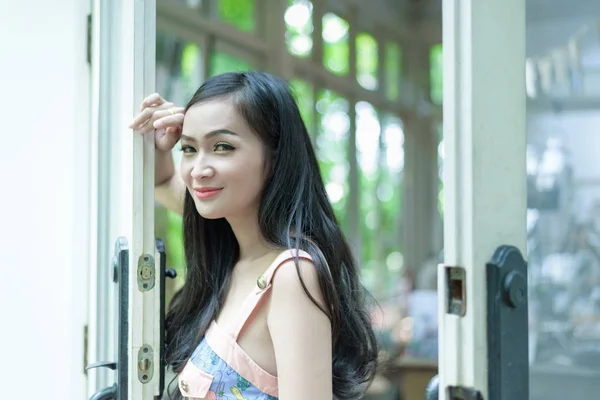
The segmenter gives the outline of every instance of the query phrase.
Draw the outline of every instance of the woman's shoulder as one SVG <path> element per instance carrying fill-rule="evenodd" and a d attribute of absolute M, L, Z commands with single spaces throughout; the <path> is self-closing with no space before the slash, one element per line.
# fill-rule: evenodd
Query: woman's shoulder
<path fill-rule="evenodd" d="M 318 272 L 310 254 L 304 250 L 290 249 L 286 249 L 280 253 L 272 266 L 272 276 L 269 277 L 273 287 L 273 297 L 285 296 L 287 298 L 298 296 L 303 298 L 306 297 L 306 290 L 316 300 L 322 297 L 319 282 Z"/>

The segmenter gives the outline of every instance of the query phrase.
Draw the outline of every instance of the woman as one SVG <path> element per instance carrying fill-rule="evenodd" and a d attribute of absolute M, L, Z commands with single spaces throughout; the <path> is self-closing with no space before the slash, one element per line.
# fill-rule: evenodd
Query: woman
<path fill-rule="evenodd" d="M 285 82 L 266 73 L 225 73 L 209 79 L 199 88 L 185 109 L 176 107 L 156 94 L 144 99 L 141 113 L 130 126 L 143 134 L 156 132 L 156 198 L 166 207 L 179 212 L 183 203 L 184 242 L 187 271 L 185 284 L 172 301 L 166 322 L 166 361 L 178 375 L 178 387 L 168 391 L 171 398 L 212 399 L 258 399 L 307 400 L 361 398 L 377 367 L 377 345 L 364 302 L 365 292 L 359 281 L 359 272 L 329 203 L 311 142 L 297 106 Z M 176 174 L 170 151 L 179 139 L 182 156 L 180 172 Z"/>

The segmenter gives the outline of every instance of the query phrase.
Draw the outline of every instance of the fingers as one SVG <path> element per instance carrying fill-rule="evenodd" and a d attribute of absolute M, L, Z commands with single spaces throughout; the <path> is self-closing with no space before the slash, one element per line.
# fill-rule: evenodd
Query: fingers
<path fill-rule="evenodd" d="M 183 112 L 183 108 L 173 107 L 173 108 L 155 113 L 159 117 L 154 121 L 153 126 L 156 129 L 166 128 L 173 127 L 180 127 L 183 123 L 184 116 Z"/>
<path fill-rule="evenodd" d="M 181 135 L 181 126 L 171 126 L 165 129 L 165 134 L 161 136 L 157 136 L 155 143 L 157 149 L 165 151 L 169 151 L 173 149 L 173 148 L 179 140 Z"/>
<path fill-rule="evenodd" d="M 153 125 L 155 121 L 166 116 L 170 116 L 176 112 L 183 112 L 183 108 L 179 107 L 175 107 L 171 102 L 165 102 L 158 106 L 149 106 L 143 109 L 141 113 L 130 123 L 129 128 L 137 130 L 144 133 L 155 128 Z"/>
<path fill-rule="evenodd" d="M 166 101 L 157 93 L 153 93 L 144 99 L 142 102 L 140 110 L 141 111 L 148 107 L 153 106 L 159 106 L 165 103 Z"/>

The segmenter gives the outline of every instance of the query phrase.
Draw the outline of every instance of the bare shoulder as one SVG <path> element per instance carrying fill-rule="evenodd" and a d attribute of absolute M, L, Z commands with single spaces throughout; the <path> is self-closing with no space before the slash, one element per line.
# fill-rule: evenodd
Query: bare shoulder
<path fill-rule="evenodd" d="M 330 400 L 332 396 L 332 334 L 330 319 L 322 310 L 324 302 L 319 283 L 317 268 L 311 261 L 300 259 L 297 266 L 293 259 L 280 265 L 272 280 L 272 291 L 269 303 L 267 322 L 275 354 L 279 384 L 279 397 L 291 400 L 311 399 L 316 400 Z M 317 306 L 306 293 L 302 282 L 311 296 L 321 307 Z M 311 381 L 311 386 L 305 383 Z"/>
<path fill-rule="evenodd" d="M 317 307 L 306 294 L 305 288 L 319 305 L 323 307 L 323 295 L 319 283 L 317 270 L 315 265 L 312 261 L 300 258 L 297 264 L 295 260 L 288 260 L 282 264 L 274 275 L 272 281 L 272 302 L 276 303 L 281 302 L 294 302 L 296 307 Z"/>

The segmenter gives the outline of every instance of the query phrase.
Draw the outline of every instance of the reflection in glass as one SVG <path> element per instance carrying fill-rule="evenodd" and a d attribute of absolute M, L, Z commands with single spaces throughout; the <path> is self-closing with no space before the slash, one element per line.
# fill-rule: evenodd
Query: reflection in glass
<path fill-rule="evenodd" d="M 600 231 L 593 221 L 600 215 L 594 205 L 600 203 L 600 164 L 591 148 L 600 148 L 600 137 L 597 132 L 600 115 L 594 112 L 588 113 L 573 111 L 558 115 L 551 110 L 528 113 L 528 143 L 526 157 L 528 191 L 527 195 L 528 211 L 527 215 L 530 319 L 530 357 L 531 400 L 586 399 L 600 389 Z"/>

